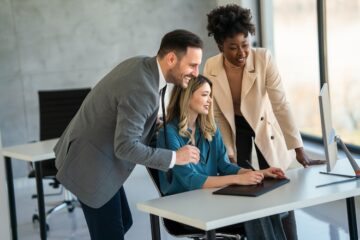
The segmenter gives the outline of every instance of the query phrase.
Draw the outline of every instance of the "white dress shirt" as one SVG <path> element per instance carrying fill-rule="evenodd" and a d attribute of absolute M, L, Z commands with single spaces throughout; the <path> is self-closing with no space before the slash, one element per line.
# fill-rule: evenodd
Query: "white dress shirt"
<path fill-rule="evenodd" d="M 164 102 L 165 106 L 163 106 L 166 113 L 166 106 L 168 105 L 169 97 L 170 94 L 168 93 L 171 93 L 173 86 L 173 84 L 168 84 L 165 79 L 159 63 L 157 59 L 157 63 L 159 74 L 159 91 L 166 85 L 167 85 L 167 89 L 166 89 Z M 174 151 L 172 151 L 172 157 L 171 162 L 169 168 L 173 168 L 176 162 L 176 152 Z M 161 113 L 161 107 L 160 106 L 158 115 L 158 117 Z M 162 104 L 160 99 L 160 105 Z"/>

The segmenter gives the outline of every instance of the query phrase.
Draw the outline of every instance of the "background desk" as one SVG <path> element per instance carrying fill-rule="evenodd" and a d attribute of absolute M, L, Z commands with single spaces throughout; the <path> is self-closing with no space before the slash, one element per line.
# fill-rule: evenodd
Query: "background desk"
<path fill-rule="evenodd" d="M 215 229 L 226 226 L 258 218 L 296 209 L 317 205 L 342 199 L 346 199 L 349 225 L 349 231 L 351 239 L 358 239 L 356 223 L 356 217 L 354 197 L 360 195 L 360 180 L 351 182 L 324 187 L 320 188 L 316 188 L 317 185 L 339 180 L 343 180 L 343 178 L 319 174 L 319 171 L 327 170 L 325 165 L 309 167 L 305 169 L 301 168 L 287 171 L 286 174 L 291 182 L 259 197 L 246 197 L 214 195 L 211 193 L 216 189 L 197 190 L 174 195 L 156 199 L 137 204 L 138 209 L 151 214 L 152 223 L 154 235 L 152 239 L 158 239 L 158 220 L 156 216 L 163 217 L 169 219 L 204 230 L 207 234 L 209 239 L 214 239 Z M 342 160 L 337 163 L 334 173 L 352 174 L 352 168 L 347 160 Z"/>
<path fill-rule="evenodd" d="M 10 230 L 11 229 L 10 224 L 10 220 L 9 215 L 10 217 L 7 192 L 5 166 L 5 161 L 2 161 L 2 156 L 0 153 L 0 229 L 1 237 L 5 239 L 11 239 Z M 0 152 L 2 148 L 1 137 L 1 132 L 0 134 Z"/>
<path fill-rule="evenodd" d="M 15 159 L 22 160 L 34 163 L 36 174 L 36 180 L 38 207 L 39 215 L 40 231 L 40 235 L 42 240 L 46 239 L 46 219 L 44 201 L 42 180 L 42 176 L 40 164 L 41 161 L 53 158 L 55 157 L 53 149 L 58 140 L 59 139 L 54 139 L 50 140 L 42 141 L 39 142 L 27 144 L 4 148 L 2 149 L 2 153 L 5 159 L 5 166 L 7 182 L 8 190 L 9 203 L 10 213 L 10 218 L 12 234 L 12 239 L 17 240 L 17 226 L 16 211 L 14 191 L 13 176 L 11 158 Z"/>

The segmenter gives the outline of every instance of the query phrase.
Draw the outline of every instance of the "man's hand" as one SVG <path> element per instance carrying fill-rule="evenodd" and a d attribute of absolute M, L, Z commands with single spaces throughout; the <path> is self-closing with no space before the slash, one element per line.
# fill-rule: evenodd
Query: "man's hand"
<path fill-rule="evenodd" d="M 326 162 L 326 160 L 313 160 L 308 157 L 304 151 L 302 147 L 300 148 L 296 148 L 295 150 L 296 154 L 296 158 L 299 163 L 305 168 L 312 165 L 316 165 L 325 164 Z"/>
<path fill-rule="evenodd" d="M 200 152 L 198 148 L 194 146 L 190 145 L 185 145 L 185 146 L 181 148 L 176 151 L 176 165 L 184 165 L 190 163 L 198 163 L 200 159 Z"/>

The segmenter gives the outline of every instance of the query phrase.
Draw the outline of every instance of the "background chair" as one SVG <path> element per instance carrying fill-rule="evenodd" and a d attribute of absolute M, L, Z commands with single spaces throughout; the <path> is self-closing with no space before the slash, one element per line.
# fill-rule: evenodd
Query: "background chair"
<path fill-rule="evenodd" d="M 165 218 L 161 218 L 162 221 L 165 228 L 168 233 L 176 237 L 186 237 L 191 238 L 195 240 L 201 240 L 206 239 L 205 233 L 203 230 L 194 228 Z M 219 232 L 216 233 L 216 238 L 225 240 L 226 239 L 232 239 L 241 240 L 245 238 L 244 234 L 245 230 L 237 225 L 233 227 L 231 226 L 224 228 L 219 229 Z M 157 190 L 160 197 L 164 196 L 160 190 L 160 183 L 158 174 L 158 170 L 150 168 L 146 168 Z M 242 235 L 238 234 L 241 233 Z"/>
<path fill-rule="evenodd" d="M 39 102 L 40 124 L 40 140 L 59 138 L 66 128 L 80 107 L 83 101 L 91 89 L 89 88 L 85 88 L 83 89 L 56 90 L 38 91 Z M 43 179 L 49 179 L 52 181 L 48 184 L 54 188 L 60 188 L 60 192 L 53 194 L 44 194 L 44 196 L 51 196 L 64 194 L 64 200 L 58 205 L 52 208 L 46 212 L 47 220 L 51 214 L 66 207 L 69 212 L 72 212 L 77 204 L 76 198 L 67 190 L 63 188 L 55 177 L 57 170 L 55 166 L 55 159 L 51 159 L 41 162 L 42 175 Z M 35 176 L 35 170 L 32 170 L 27 177 L 34 178 Z M 33 223 L 39 220 L 38 214 L 33 214 Z M 36 198 L 36 194 L 31 197 Z M 47 228 L 49 231 L 49 227 L 47 224 Z"/>

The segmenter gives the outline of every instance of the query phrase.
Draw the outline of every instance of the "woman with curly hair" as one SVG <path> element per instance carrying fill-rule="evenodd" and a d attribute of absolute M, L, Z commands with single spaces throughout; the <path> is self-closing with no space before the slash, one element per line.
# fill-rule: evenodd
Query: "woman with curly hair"
<path fill-rule="evenodd" d="M 300 133 L 295 124 L 277 67 L 269 51 L 262 48 L 252 48 L 250 44 L 250 35 L 255 35 L 255 27 L 251 20 L 252 16 L 249 9 L 245 9 L 237 5 L 232 5 L 221 6 L 213 10 L 207 15 L 208 19 L 207 31 L 209 36 L 213 36 L 221 53 L 208 59 L 205 64 L 204 73 L 213 83 L 214 93 L 214 114 L 224 140 L 230 160 L 240 166 L 246 166 L 246 160 L 251 160 L 252 144 L 254 143 L 259 165 L 262 170 L 270 166 L 279 167 L 286 171 L 292 161 L 291 150 L 295 150 L 297 161 L 305 167 L 315 164 L 321 164 L 325 162 L 311 159 L 305 154 Z M 291 227 L 285 227 L 289 239 L 297 239 L 295 221 L 292 211 L 290 213 L 289 222 Z"/>
<path fill-rule="evenodd" d="M 169 149 L 175 151 L 187 145 L 192 145 L 197 147 L 200 152 L 200 159 L 199 163 L 192 163 L 180 166 L 176 165 L 171 171 L 170 176 L 168 172 L 159 172 L 160 189 L 164 195 L 169 195 L 202 188 L 210 188 L 223 187 L 231 184 L 246 185 L 258 184 L 262 181 L 264 177 L 281 178 L 285 177 L 284 172 L 279 168 L 272 167 L 257 171 L 253 171 L 245 168 L 241 168 L 235 164 L 230 163 L 219 129 L 216 126 L 212 109 L 212 83 L 206 77 L 199 75 L 198 77 L 190 80 L 187 88 L 174 87 L 167 110 L 166 127 L 166 132 L 163 127 L 159 132 L 157 142 L 157 147 Z M 273 215 L 220 229 L 219 232 L 228 233 L 241 233 L 244 228 L 248 240 L 285 240 L 286 238 L 279 215 Z M 183 226 L 186 228 L 192 228 L 188 226 Z"/>

